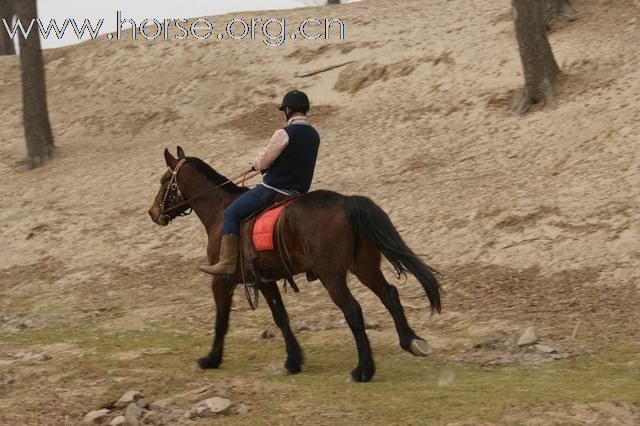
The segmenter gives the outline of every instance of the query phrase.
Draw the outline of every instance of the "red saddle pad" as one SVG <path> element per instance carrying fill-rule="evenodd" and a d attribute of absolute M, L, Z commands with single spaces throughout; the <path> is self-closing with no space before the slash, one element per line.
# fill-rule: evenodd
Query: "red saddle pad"
<path fill-rule="evenodd" d="M 284 204 L 279 206 L 265 212 L 257 218 L 254 225 L 252 234 L 254 245 L 258 251 L 274 250 L 274 243 L 273 234 L 275 227 L 275 225 L 285 206 Z"/>

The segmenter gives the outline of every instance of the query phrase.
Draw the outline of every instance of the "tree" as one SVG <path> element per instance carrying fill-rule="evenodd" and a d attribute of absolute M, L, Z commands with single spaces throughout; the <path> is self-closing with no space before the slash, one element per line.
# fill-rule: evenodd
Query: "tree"
<path fill-rule="evenodd" d="M 536 0 L 512 0 L 512 9 L 521 60 L 523 65 L 525 85 L 522 96 L 514 111 L 520 114 L 527 112 L 532 104 L 542 103 L 546 104 L 553 98 L 555 82 L 560 71 L 555 59 L 547 36 L 544 18 L 544 6 L 542 1 Z"/>
<path fill-rule="evenodd" d="M 27 150 L 27 167 L 31 169 L 36 168 L 44 164 L 52 158 L 54 150 L 54 142 L 49 120 L 46 96 L 46 87 L 44 63 L 39 32 L 36 30 L 29 33 L 28 37 L 19 37 L 23 101 L 23 120 Z M 32 20 L 37 18 L 37 7 L 36 0 L 15 0 L 14 3 L 16 19 L 21 19 L 26 28 Z"/>
<path fill-rule="evenodd" d="M 0 55 L 15 55 L 16 52 L 14 42 L 9 35 L 9 34 L 5 29 L 1 19 L 5 19 L 7 23 L 11 24 L 12 19 L 15 14 L 13 0 L 0 0 Z"/>
<path fill-rule="evenodd" d="M 339 4 L 342 2 L 339 0 L 327 0 L 327 4 L 330 5 Z"/>

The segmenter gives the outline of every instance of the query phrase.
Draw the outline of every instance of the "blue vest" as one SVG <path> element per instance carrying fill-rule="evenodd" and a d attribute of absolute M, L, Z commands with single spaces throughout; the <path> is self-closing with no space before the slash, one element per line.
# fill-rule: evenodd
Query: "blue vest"
<path fill-rule="evenodd" d="M 287 192 L 304 193 L 309 191 L 313 178 L 320 142 L 320 137 L 317 131 L 308 123 L 293 123 L 284 128 L 289 138 L 288 145 L 273 163 L 263 178 L 263 182 L 270 187 Z"/>

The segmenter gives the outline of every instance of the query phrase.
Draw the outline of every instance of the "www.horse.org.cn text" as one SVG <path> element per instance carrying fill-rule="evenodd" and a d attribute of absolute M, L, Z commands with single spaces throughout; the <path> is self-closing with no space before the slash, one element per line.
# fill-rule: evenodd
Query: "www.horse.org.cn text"
<path fill-rule="evenodd" d="M 116 11 L 116 31 L 106 35 L 108 40 L 124 40 L 122 39 L 181 41 L 187 40 L 212 41 L 234 40 L 239 41 L 258 41 L 272 47 L 283 45 L 286 41 L 307 40 L 315 40 L 346 39 L 346 25 L 344 20 L 339 18 L 309 18 L 296 22 L 291 22 L 284 18 L 233 18 L 220 25 L 206 18 L 188 19 L 163 19 L 149 18 L 137 21 L 133 19 L 124 17 L 122 11 Z M 105 27 L 105 19 L 100 19 L 96 22 L 89 19 L 78 20 L 72 17 L 61 21 L 55 19 L 45 20 L 39 18 L 28 20 L 17 19 L 13 22 L 2 19 L 2 30 L 6 30 L 11 39 L 22 37 L 27 38 L 31 32 L 38 31 L 44 40 L 55 38 L 97 39 Z"/>

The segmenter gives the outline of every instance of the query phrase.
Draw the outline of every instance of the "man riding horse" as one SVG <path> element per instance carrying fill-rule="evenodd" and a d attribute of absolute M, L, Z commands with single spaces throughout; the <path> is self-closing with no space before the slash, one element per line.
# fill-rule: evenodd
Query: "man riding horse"
<path fill-rule="evenodd" d="M 374 377 L 376 368 L 366 330 L 362 308 L 351 292 L 347 283 L 347 274 L 351 273 L 377 296 L 392 317 L 402 349 L 416 356 L 427 356 L 431 351 L 431 345 L 414 331 L 408 322 L 396 287 L 387 281 L 381 266 L 382 257 L 386 258 L 397 278 L 411 272 L 424 291 L 433 312 L 441 312 L 440 288 L 436 271 L 426 264 L 404 241 L 386 212 L 370 198 L 358 195 L 346 195 L 327 190 L 308 191 L 312 180 L 319 144 L 319 136 L 306 120 L 309 103 L 304 93 L 294 91 L 286 96 L 281 107 L 287 119 L 287 126 L 276 132 L 272 140 L 256 159 L 254 167 L 264 173 L 263 183 L 248 191 L 217 172 L 210 165 L 196 157 L 188 157 L 182 148 L 177 147 L 177 159 L 165 148 L 164 155 L 168 169 L 162 175 L 159 188 L 148 214 L 157 225 L 168 226 L 175 218 L 195 212 L 207 231 L 207 257 L 210 264 L 221 258 L 217 265 L 202 267 L 206 272 L 214 274 L 211 287 L 216 306 L 215 331 L 211 349 L 207 355 L 198 359 L 199 368 L 219 368 L 223 359 L 225 337 L 228 331 L 234 287 L 242 280 L 235 272 L 238 257 L 239 231 L 242 218 L 268 206 L 278 194 L 304 194 L 288 207 L 286 216 L 281 216 L 283 229 L 282 242 L 288 252 L 286 263 L 276 250 L 263 250 L 253 260 L 256 268 L 264 273 L 261 280 L 256 280 L 254 288 L 261 292 L 285 340 L 287 356 L 284 367 L 291 374 L 300 373 L 304 360 L 303 352 L 291 328 L 288 315 L 278 288 L 277 280 L 301 274 L 317 278 L 326 289 L 331 299 L 341 310 L 354 338 L 359 361 L 351 373 L 351 379 L 357 382 L 368 382 Z"/>
<path fill-rule="evenodd" d="M 275 131 L 269 143 L 258 155 L 252 165 L 254 169 L 263 173 L 263 181 L 255 187 L 244 193 L 223 211 L 223 234 L 220 251 L 220 257 L 217 264 L 200 266 L 199 270 L 212 275 L 235 275 L 239 248 L 239 234 L 242 220 L 272 204 L 277 195 L 293 196 L 309 192 L 312 181 L 320 142 L 319 134 L 311 125 L 306 116 L 310 107 L 309 100 L 306 94 L 296 89 L 286 94 L 279 109 L 285 116 L 286 126 Z"/>

